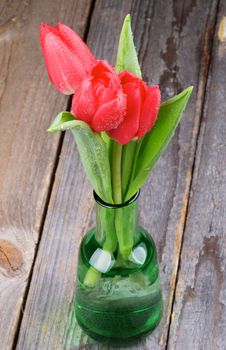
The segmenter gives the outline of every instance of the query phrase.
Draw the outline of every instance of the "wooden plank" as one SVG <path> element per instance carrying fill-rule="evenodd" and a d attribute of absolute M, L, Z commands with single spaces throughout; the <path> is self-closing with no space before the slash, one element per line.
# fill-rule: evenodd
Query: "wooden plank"
<path fill-rule="evenodd" d="M 168 348 L 174 350 L 202 350 L 223 350 L 226 346 L 226 272 L 225 267 L 226 253 L 226 132 L 225 114 L 226 116 L 225 92 L 226 50 L 226 1 L 221 1 L 215 38 L 214 49 L 203 118 L 196 157 L 194 178 L 192 184 L 192 193 L 182 252 L 181 263 L 177 286 L 175 303 L 173 311 Z"/>
<path fill-rule="evenodd" d="M 95 5 L 88 37 L 88 42 L 97 57 L 107 57 L 113 63 L 115 57 L 119 33 L 123 18 L 129 11 L 132 15 L 135 39 L 141 61 L 144 76 L 149 83 L 156 83 L 160 82 L 164 97 L 171 96 L 179 90 L 193 83 L 195 87 L 192 101 L 189 105 L 181 125 L 170 146 L 158 164 L 144 189 L 140 200 L 141 212 L 141 222 L 152 234 L 157 244 L 161 266 L 161 271 L 165 304 L 164 316 L 160 326 L 153 334 L 132 349 L 165 349 L 182 237 L 187 206 L 194 154 L 207 71 L 208 61 L 212 30 L 216 12 L 216 1 L 207 1 L 204 8 L 202 1 L 193 2 L 135 1 L 98 0 Z M 18 349 L 101 349 L 108 348 L 96 344 L 82 333 L 76 324 L 73 312 L 73 299 L 77 252 L 81 237 L 93 222 L 92 207 L 93 203 L 91 190 L 85 177 L 71 136 L 67 134 L 57 172 L 55 182 L 32 280 L 19 337 Z"/>
<path fill-rule="evenodd" d="M 89 0 L 81 2 L 72 0 L 68 1 L 57 0 L 45 1 L 3 1 L 0 6 L 1 11 L 0 36 L 0 100 L 1 104 L 0 109 L 0 320 L 0 349 L 8 350 L 12 347 L 27 285 L 42 222 L 53 170 L 55 166 L 56 156 L 59 145 L 60 135 L 48 136 L 46 130 L 51 120 L 59 110 L 66 108 L 68 98 L 60 95 L 51 85 L 45 71 L 39 43 L 39 24 L 46 21 L 53 24 L 57 21 L 76 23 L 75 27 L 82 35 L 84 31 L 91 3 Z"/>

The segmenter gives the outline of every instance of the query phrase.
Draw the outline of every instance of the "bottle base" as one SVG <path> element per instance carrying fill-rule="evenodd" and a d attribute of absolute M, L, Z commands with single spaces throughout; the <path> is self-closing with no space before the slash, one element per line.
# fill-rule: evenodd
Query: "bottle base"
<path fill-rule="evenodd" d="M 97 312 L 89 309 L 85 312 L 84 308 L 80 309 L 77 305 L 76 312 L 76 317 L 79 325 L 85 333 L 95 340 L 101 343 L 108 343 L 114 345 L 126 345 L 133 344 L 141 340 L 141 338 L 152 332 L 157 327 L 161 320 L 163 308 L 162 300 L 155 305 L 149 308 L 125 312 L 116 311 L 118 312 Z M 83 319 L 79 318 L 82 314 Z"/>
<path fill-rule="evenodd" d="M 95 230 L 90 231 L 84 238 L 81 245 L 80 250 L 77 278 L 75 312 L 78 323 L 85 333 L 99 342 L 113 344 L 132 343 L 154 330 L 161 320 L 163 308 L 159 273 L 156 248 L 153 240 L 144 229 L 140 228 L 137 235 L 138 239 L 132 251 L 134 259 L 131 261 L 119 260 L 115 255 L 115 262 L 107 272 L 98 274 L 94 284 L 91 287 L 86 285 L 87 277 L 90 271 L 90 261 L 95 252 L 102 250 L 95 239 Z"/>

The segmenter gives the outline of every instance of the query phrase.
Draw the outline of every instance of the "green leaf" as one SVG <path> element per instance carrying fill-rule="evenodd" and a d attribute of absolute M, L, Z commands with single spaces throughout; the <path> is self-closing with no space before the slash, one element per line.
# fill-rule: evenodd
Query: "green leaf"
<path fill-rule="evenodd" d="M 108 135 L 106 132 L 101 132 L 101 136 L 105 144 L 106 149 L 109 162 L 110 166 L 110 170 L 111 170 L 112 160 L 112 153 L 113 145 L 113 141 Z"/>
<path fill-rule="evenodd" d="M 65 130 L 70 129 L 73 135 L 77 145 L 80 155 L 81 160 L 85 170 L 88 178 L 96 193 L 105 201 L 109 203 L 113 202 L 112 198 L 111 177 L 110 166 L 106 148 L 105 144 L 100 135 L 92 131 L 88 124 L 80 120 L 75 119 L 71 113 L 67 112 L 61 112 L 55 119 L 48 130 L 50 132 L 61 131 Z"/>
<path fill-rule="evenodd" d="M 74 126 L 75 118 L 70 112 L 64 111 L 60 113 L 59 113 L 52 123 L 50 127 L 46 130 L 49 132 L 63 131 L 69 129 Z"/>
<path fill-rule="evenodd" d="M 147 178 L 150 172 L 163 152 L 165 150 L 177 127 L 190 96 L 192 92 L 193 87 L 191 86 L 184 90 L 184 91 L 165 102 L 161 105 L 158 117 L 154 127 L 143 137 L 142 142 L 137 159 L 135 166 L 134 176 L 129 186 L 125 200 L 130 199 L 135 192 L 141 187 Z"/>
<path fill-rule="evenodd" d="M 133 40 L 133 34 L 131 28 L 131 18 L 129 14 L 125 17 L 125 18 L 121 32 L 119 42 L 117 57 L 115 69 L 117 73 L 118 73 L 124 70 L 127 70 L 132 72 L 137 76 L 141 78 L 142 76 L 141 71 L 138 60 L 136 51 Z"/>

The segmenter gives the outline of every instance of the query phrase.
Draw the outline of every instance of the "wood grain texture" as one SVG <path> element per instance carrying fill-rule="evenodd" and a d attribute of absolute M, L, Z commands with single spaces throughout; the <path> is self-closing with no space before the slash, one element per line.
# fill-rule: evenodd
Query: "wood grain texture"
<path fill-rule="evenodd" d="M 46 130 L 51 121 L 59 110 L 65 109 L 67 102 L 67 98 L 57 93 L 51 85 L 45 71 L 39 43 L 39 26 L 41 22 L 55 23 L 57 21 L 64 21 L 69 24 L 76 23 L 75 27 L 81 35 L 84 31 L 91 1 L 87 0 L 78 5 L 78 1 L 64 1 L 60 0 L 46 1 L 6 1 L 2 0 L 0 6 L 0 104 L 0 246 L 0 349 L 6 350 L 12 347 L 26 287 L 33 260 L 40 229 L 41 229 L 46 202 L 60 138 L 60 135 L 48 136 Z"/>
<path fill-rule="evenodd" d="M 226 121 L 225 86 L 225 76 L 221 73 L 226 71 L 226 30 L 225 26 L 226 10 L 226 1 L 221 1 L 215 37 L 214 48 L 203 117 L 197 151 L 189 212 L 182 251 L 181 262 L 177 286 L 175 304 L 173 310 L 168 349 L 177 350 L 183 349 L 188 350 L 222 350 L 226 348 L 226 272 L 225 267 L 226 253 Z"/>
<path fill-rule="evenodd" d="M 166 152 L 159 162 L 145 186 L 140 201 L 140 222 L 153 236 L 158 248 L 165 304 L 164 317 L 159 327 L 153 334 L 130 349 L 165 349 L 180 251 L 189 193 L 196 140 L 198 132 L 209 58 L 212 31 L 216 13 L 216 1 L 207 1 L 204 8 L 202 1 L 140 1 L 98 0 L 95 6 L 89 31 L 88 42 L 97 57 L 105 57 L 114 63 L 120 29 L 124 16 L 131 12 L 136 45 L 138 49 L 144 77 L 149 83 L 160 83 L 164 98 L 171 96 L 192 83 L 195 87 L 192 100 L 187 109 L 180 127 Z M 76 268 L 77 251 L 81 237 L 93 222 L 92 201 L 92 192 L 87 182 L 70 134 L 66 135 L 64 142 L 38 254 L 20 332 L 17 349 L 107 349 L 107 347 L 96 344 L 81 332 L 76 323 L 72 309 Z"/>

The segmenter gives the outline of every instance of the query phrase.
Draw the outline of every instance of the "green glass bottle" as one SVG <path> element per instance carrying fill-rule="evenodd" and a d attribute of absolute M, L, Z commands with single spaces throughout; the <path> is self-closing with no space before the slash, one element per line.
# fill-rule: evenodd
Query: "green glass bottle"
<path fill-rule="evenodd" d="M 137 200 L 139 196 L 139 191 L 128 202 L 118 205 L 110 205 L 103 202 L 94 192 L 94 197 L 96 201 L 96 227 L 85 235 L 81 243 L 79 255 L 76 288 L 76 317 L 79 324 L 84 331 L 93 338 L 99 341 L 113 343 L 130 341 L 153 330 L 159 324 L 162 314 L 162 298 L 156 249 L 153 239 L 145 230 L 137 225 Z"/>

